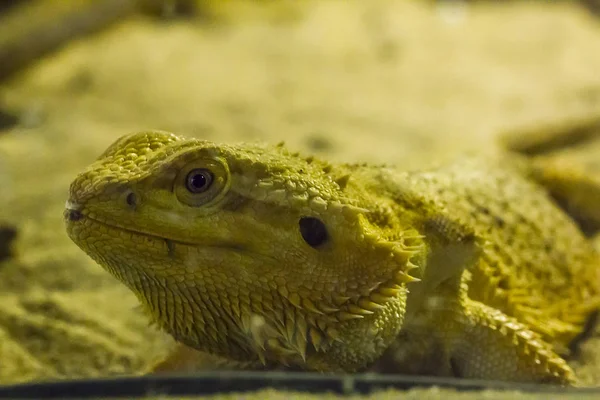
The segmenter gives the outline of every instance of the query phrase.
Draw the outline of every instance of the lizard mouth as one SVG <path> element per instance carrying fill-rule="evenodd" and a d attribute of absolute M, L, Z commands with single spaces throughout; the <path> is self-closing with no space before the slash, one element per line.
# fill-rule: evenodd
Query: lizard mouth
<path fill-rule="evenodd" d="M 191 246 L 194 244 L 174 241 L 174 240 L 150 234 L 136 230 L 124 228 L 117 225 L 109 224 L 94 218 L 92 218 L 77 210 L 67 208 L 64 212 L 64 217 L 69 227 L 68 232 L 71 237 L 77 242 L 79 241 L 78 235 L 73 227 L 74 224 L 83 224 L 85 220 L 94 225 L 97 225 L 105 227 L 109 229 L 133 234 L 146 237 L 155 240 L 161 240 L 165 243 L 169 256 L 173 256 L 174 254 L 176 243 Z"/>
<path fill-rule="evenodd" d="M 67 201 L 63 215 L 66 222 L 67 222 L 69 235 L 76 241 L 80 241 L 76 232 L 75 226 L 85 224 L 85 221 L 92 224 L 104 227 L 108 229 L 133 234 L 153 240 L 163 241 L 166 246 L 169 257 L 174 257 L 176 246 L 201 247 L 206 247 L 241 252 L 248 251 L 245 247 L 237 243 L 206 243 L 200 244 L 192 242 L 169 238 L 154 234 L 141 230 L 123 226 L 118 224 L 112 224 L 97 218 L 91 217 L 83 211 L 83 207 L 75 203 Z"/>

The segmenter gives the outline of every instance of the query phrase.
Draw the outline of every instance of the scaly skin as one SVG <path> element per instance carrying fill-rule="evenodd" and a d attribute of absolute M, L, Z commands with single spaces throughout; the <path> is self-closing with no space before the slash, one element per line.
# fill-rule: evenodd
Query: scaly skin
<path fill-rule="evenodd" d="M 446 375 L 499 380 L 574 383 L 573 373 L 561 356 L 599 305 L 598 254 L 573 221 L 551 199 L 543 188 L 529 179 L 536 174 L 525 159 L 509 155 L 487 160 L 467 158 L 426 171 L 406 172 L 385 166 L 335 165 L 289 153 L 283 146 L 222 145 L 161 132 L 144 132 L 120 138 L 72 183 L 65 213 L 68 233 L 76 244 L 134 292 L 153 320 L 183 345 L 155 370 L 167 370 L 198 362 L 190 348 L 218 356 L 232 366 L 249 368 L 278 367 L 330 372 L 376 370 Z"/>

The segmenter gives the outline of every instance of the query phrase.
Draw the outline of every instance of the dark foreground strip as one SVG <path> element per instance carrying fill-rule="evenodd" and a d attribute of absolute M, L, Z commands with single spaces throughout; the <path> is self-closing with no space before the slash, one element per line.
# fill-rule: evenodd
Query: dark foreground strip
<path fill-rule="evenodd" d="M 365 394 L 384 389 L 398 389 L 403 390 L 415 388 L 441 387 L 450 388 L 460 391 L 469 391 L 487 389 L 521 391 L 533 393 L 574 394 L 600 394 L 600 388 L 563 388 L 550 385 L 537 385 L 479 381 L 462 379 L 453 379 L 394 375 L 358 375 L 336 376 L 304 373 L 256 372 L 212 372 L 193 376 L 169 375 L 47 382 L 42 382 L 0 387 L 0 399 L 58 399 L 125 398 L 141 398 L 145 396 L 188 396 L 250 392 L 268 388 L 310 393 Z"/>

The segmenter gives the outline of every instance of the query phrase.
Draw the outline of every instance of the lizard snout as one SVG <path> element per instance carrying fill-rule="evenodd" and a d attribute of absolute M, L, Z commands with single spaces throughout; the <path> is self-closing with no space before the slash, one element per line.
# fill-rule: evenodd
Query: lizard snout
<path fill-rule="evenodd" d="M 77 204 L 70 201 L 67 201 L 65 205 L 65 209 L 63 214 L 65 219 L 72 222 L 78 221 L 83 218 L 83 214 L 80 210 L 81 207 Z"/>

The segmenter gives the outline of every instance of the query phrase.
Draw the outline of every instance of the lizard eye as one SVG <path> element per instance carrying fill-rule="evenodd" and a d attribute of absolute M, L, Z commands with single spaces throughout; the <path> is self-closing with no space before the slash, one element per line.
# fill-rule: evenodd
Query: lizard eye
<path fill-rule="evenodd" d="M 173 190 L 180 202 L 188 206 L 195 207 L 209 207 L 219 202 L 227 193 L 231 183 L 230 178 L 230 173 L 226 162 L 219 158 L 203 158 L 192 161 L 182 168 L 181 168 L 176 177 L 174 183 Z"/>
<path fill-rule="evenodd" d="M 187 174 L 186 181 L 186 189 L 192 193 L 201 193 L 207 190 L 211 185 L 213 181 L 213 174 L 209 170 L 205 169 L 194 169 Z"/>
<path fill-rule="evenodd" d="M 316 218 L 312 217 L 302 217 L 299 221 L 299 226 L 302 237 L 307 244 L 314 248 L 318 247 L 326 242 L 328 238 L 328 233 L 325 224 L 320 220 Z"/>

